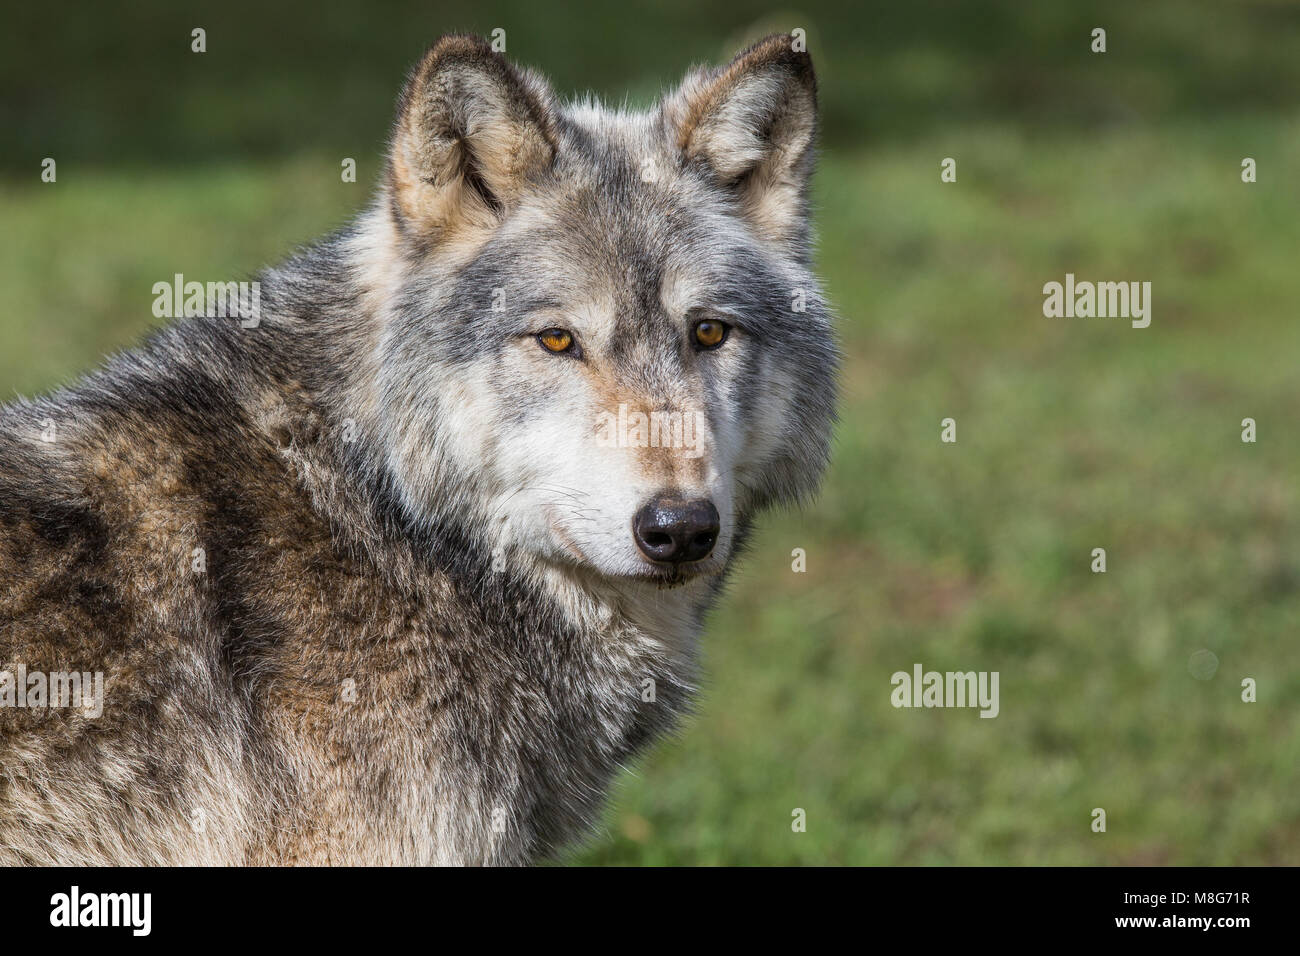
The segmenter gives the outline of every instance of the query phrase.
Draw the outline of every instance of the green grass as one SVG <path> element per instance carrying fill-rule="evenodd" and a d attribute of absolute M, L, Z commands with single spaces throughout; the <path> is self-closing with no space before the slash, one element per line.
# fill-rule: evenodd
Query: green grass
<path fill-rule="evenodd" d="M 1084 863 L 1281 863 L 1300 859 L 1300 558 L 1300 446 L 1296 437 L 1300 223 L 1300 119 L 1244 116 L 1228 121 L 1028 133 L 1024 125 L 973 124 L 826 156 L 817 184 L 822 271 L 841 315 L 846 362 L 835 461 L 822 497 L 805 511 L 769 517 L 704 638 L 707 680 L 695 718 L 620 779 L 601 835 L 568 859 L 585 863 Z M 340 184 L 336 157 L 310 154 L 256 164 L 113 170 L 61 164 L 58 184 L 0 184 L 6 228 L 0 232 L 0 384 L 8 397 L 65 381 L 153 325 L 151 284 L 176 272 L 203 277 L 244 275 L 339 223 L 368 197 L 368 186 Z M 1041 285 L 1071 271 L 1080 278 L 1151 280 L 1154 321 L 1142 331 L 1121 320 L 1043 318 Z M 1000 671 L 1002 714 L 891 708 L 890 675 L 917 662 L 930 669 Z M 1187 661 L 1204 648 L 1221 661 L 1211 680 L 1193 679 Z M 1241 184 L 1238 163 L 1247 154 L 1259 160 L 1259 184 Z M 958 183 L 940 184 L 939 160 L 957 157 Z M 1089 572 L 1091 548 L 1107 548 L 1108 573 Z M 958 420 L 957 444 L 939 442 L 941 418 Z M 1240 420 L 1258 420 L 1259 443 L 1240 442 Z M 1240 702 L 1240 679 L 1258 680 L 1259 702 Z M 1108 833 L 1090 832 L 1092 808 L 1107 809 Z M 792 574 L 790 551 L 807 549 L 808 573 Z M 807 833 L 791 832 L 792 809 L 807 811 Z"/>

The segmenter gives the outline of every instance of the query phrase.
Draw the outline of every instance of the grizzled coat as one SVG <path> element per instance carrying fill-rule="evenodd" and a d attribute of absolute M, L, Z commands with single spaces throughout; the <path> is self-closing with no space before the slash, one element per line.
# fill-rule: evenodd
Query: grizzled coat
<path fill-rule="evenodd" d="M 348 228 L 262 276 L 262 316 L 254 329 L 223 318 L 184 318 L 67 390 L 0 410 L 0 670 L 103 672 L 102 714 L 79 708 L 0 706 L 0 863 L 524 863 L 546 856 L 591 825 L 613 773 L 681 714 L 689 698 L 700 622 L 758 511 L 811 493 L 827 460 L 836 360 L 828 310 L 809 267 L 807 196 L 815 125 L 815 84 L 809 56 L 778 35 L 754 45 L 724 69 L 695 71 L 654 110 L 637 114 L 558 102 L 545 83 L 469 36 L 445 36 L 411 75 L 399 104 L 385 180 L 375 203 Z M 713 501 L 721 524 L 711 555 L 690 565 L 663 566 L 638 553 L 629 527 L 638 506 L 663 490 Z M 671 448 L 596 446 L 592 423 L 617 409 L 700 411 L 707 439 L 699 456 Z M 728 340 L 705 352 L 688 339 L 701 316 L 726 324 Z M 542 330 L 562 327 L 574 344 L 560 353 L 538 344 Z"/>

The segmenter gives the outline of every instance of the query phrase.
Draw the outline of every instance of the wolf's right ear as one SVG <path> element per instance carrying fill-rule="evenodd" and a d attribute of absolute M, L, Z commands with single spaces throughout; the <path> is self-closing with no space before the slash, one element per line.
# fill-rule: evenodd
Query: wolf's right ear
<path fill-rule="evenodd" d="M 388 165 L 388 180 L 393 211 L 403 232 L 435 241 L 463 227 L 493 227 L 531 181 L 544 175 L 554 162 L 557 142 L 553 127 L 552 93 L 543 81 L 526 70 L 517 69 L 480 37 L 448 34 L 431 47 L 411 75 L 400 98 Z"/>

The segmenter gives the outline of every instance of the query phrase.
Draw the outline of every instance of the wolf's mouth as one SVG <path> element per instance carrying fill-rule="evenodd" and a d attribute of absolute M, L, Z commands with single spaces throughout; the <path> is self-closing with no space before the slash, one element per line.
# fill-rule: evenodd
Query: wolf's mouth
<path fill-rule="evenodd" d="M 671 590 L 683 586 L 690 580 L 699 575 L 689 574 L 683 569 L 679 567 L 655 577 L 657 585 L 660 590 Z"/>
<path fill-rule="evenodd" d="M 718 575 L 723 569 L 715 559 L 691 564 L 667 565 L 647 565 L 647 571 L 630 576 L 654 584 L 661 590 L 670 590 L 678 588 L 700 578 Z"/>

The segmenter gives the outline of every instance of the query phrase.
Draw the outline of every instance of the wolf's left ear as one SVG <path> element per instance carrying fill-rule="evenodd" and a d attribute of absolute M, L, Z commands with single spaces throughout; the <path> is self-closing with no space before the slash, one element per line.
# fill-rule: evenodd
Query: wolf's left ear
<path fill-rule="evenodd" d="M 534 180 L 551 168 L 556 154 L 552 94 L 544 82 L 529 71 L 514 67 L 482 37 L 449 34 L 430 47 L 409 79 L 400 99 L 389 159 L 388 176 L 394 212 L 403 230 L 436 241 L 465 227 L 491 228 Z"/>
<path fill-rule="evenodd" d="M 734 190 L 752 227 L 769 239 L 803 241 L 807 233 L 806 193 L 812 166 L 816 121 L 816 81 L 810 54 L 796 47 L 793 37 L 775 33 L 753 45 L 720 70 L 698 70 L 687 77 L 681 88 L 664 103 L 664 116 L 684 163 L 702 165 L 716 181 Z"/>

